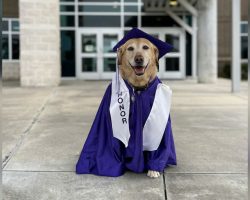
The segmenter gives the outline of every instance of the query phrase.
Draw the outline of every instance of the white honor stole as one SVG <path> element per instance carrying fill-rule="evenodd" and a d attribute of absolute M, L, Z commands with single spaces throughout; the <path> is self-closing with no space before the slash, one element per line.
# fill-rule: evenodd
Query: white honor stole
<path fill-rule="evenodd" d="M 149 115 L 143 128 L 143 151 L 152 151 L 157 150 L 159 146 L 166 128 L 169 116 L 171 103 L 172 90 L 166 85 L 162 83 L 158 83 L 153 104 Z M 112 90 L 110 106 L 110 112 L 112 124 L 113 136 L 123 142 L 126 148 L 128 146 L 129 138 L 130 138 L 129 123 L 130 96 L 129 91 L 123 79 L 120 76 L 120 89 L 118 90 L 115 77 L 112 80 Z"/>

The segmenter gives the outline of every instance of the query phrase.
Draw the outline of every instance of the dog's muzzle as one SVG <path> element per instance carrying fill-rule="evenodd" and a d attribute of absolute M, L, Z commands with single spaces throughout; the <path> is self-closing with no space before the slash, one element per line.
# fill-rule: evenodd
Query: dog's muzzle
<path fill-rule="evenodd" d="M 130 61 L 129 63 L 131 67 L 134 71 L 137 76 L 142 76 L 145 72 L 146 68 L 147 69 L 149 62 L 148 62 L 146 66 L 138 65 L 134 65 L 136 66 L 131 65 Z"/>

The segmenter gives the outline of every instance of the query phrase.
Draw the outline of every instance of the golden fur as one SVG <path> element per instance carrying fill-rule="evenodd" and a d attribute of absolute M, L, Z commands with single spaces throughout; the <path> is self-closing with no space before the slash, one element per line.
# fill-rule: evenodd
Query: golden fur
<path fill-rule="evenodd" d="M 118 49 L 118 62 L 120 69 L 121 76 L 131 84 L 132 86 L 137 87 L 145 87 L 148 83 L 154 79 L 157 73 L 158 59 L 158 50 L 151 42 L 146 39 L 142 38 L 137 38 L 139 39 L 131 39 L 129 40 L 123 45 Z M 136 74 L 136 70 L 132 67 L 138 65 L 138 63 L 136 63 L 136 58 L 139 58 L 138 57 L 143 59 L 143 64 L 141 64 L 144 70 L 144 74 L 140 75 Z"/>

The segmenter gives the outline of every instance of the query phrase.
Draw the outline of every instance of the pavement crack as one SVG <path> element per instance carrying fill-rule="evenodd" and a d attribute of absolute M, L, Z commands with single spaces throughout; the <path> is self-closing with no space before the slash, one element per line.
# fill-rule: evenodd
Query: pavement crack
<path fill-rule="evenodd" d="M 41 114 L 44 110 L 46 106 L 53 96 L 55 95 L 56 91 L 57 88 L 55 87 L 50 94 L 45 100 L 41 107 L 38 109 L 31 121 L 24 131 L 22 132 L 20 137 L 13 149 L 6 155 L 2 162 L 2 170 L 7 165 L 10 160 L 15 154 L 21 146 L 26 137 L 30 132 L 33 127 L 37 122 L 38 121 Z"/>
<path fill-rule="evenodd" d="M 246 172 L 168 172 L 166 173 L 171 175 L 176 174 L 180 174 L 191 175 L 189 174 L 194 175 L 192 174 L 197 175 L 218 175 L 222 174 L 220 175 L 234 174 L 238 175 L 243 174 L 249 174 Z"/>
<path fill-rule="evenodd" d="M 3 172 L 11 172 L 26 173 L 74 173 L 75 175 L 75 171 L 71 170 L 15 170 L 9 169 L 11 170 L 3 170 Z"/>
<path fill-rule="evenodd" d="M 164 192 L 165 200 L 169 199 L 167 197 L 166 181 L 165 180 L 165 174 L 163 171 L 163 180 Z"/>

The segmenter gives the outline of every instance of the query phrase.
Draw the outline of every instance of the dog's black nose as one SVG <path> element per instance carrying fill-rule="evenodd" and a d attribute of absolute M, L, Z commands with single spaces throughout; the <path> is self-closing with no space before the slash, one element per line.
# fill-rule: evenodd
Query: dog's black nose
<path fill-rule="evenodd" d="M 139 65 L 142 64 L 143 64 L 144 58 L 143 60 L 143 56 L 139 55 L 136 55 L 134 59 L 135 63 Z"/>

